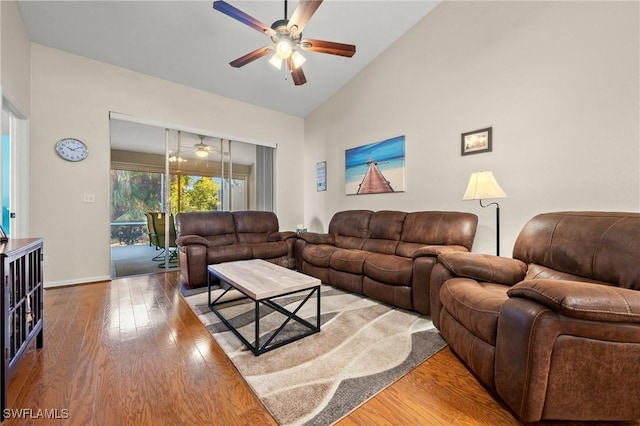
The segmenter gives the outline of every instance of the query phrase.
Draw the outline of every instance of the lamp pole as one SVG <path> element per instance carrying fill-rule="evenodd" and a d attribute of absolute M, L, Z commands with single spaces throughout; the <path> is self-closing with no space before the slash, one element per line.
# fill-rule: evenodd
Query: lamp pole
<path fill-rule="evenodd" d="M 500 207 L 498 203 L 497 202 L 493 202 L 486 205 L 482 205 L 482 199 L 479 199 L 481 207 L 485 208 L 491 205 L 496 205 L 496 255 L 500 257 Z"/>

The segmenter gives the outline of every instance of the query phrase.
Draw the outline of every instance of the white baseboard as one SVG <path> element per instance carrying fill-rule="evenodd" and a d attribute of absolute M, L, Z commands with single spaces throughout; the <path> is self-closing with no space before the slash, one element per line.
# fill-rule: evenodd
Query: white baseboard
<path fill-rule="evenodd" d="M 90 277 L 72 280 L 57 281 L 51 282 L 44 282 L 44 289 L 50 288 L 67 286 L 83 284 L 87 284 L 97 282 L 106 281 L 110 281 L 111 277 L 107 274 L 106 276 Z"/>

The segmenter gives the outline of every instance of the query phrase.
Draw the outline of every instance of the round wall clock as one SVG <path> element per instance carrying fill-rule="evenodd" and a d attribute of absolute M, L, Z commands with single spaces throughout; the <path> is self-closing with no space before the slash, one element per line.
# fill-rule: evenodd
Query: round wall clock
<path fill-rule="evenodd" d="M 68 161 L 76 162 L 84 160 L 88 155 L 88 149 L 86 145 L 81 141 L 77 139 L 73 138 L 65 138 L 58 141 L 55 146 L 55 150 L 58 155 L 62 158 Z"/>

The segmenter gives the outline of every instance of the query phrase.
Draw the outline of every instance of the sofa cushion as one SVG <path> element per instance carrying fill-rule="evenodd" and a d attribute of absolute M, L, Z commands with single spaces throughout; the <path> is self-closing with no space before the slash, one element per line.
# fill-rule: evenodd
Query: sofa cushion
<path fill-rule="evenodd" d="M 619 212 L 560 212 L 542 214 L 533 218 L 524 226 L 515 243 L 512 256 L 527 263 L 534 263 L 556 270 L 584 277 L 588 279 L 611 283 L 617 286 L 640 290 L 640 264 L 637 260 L 640 256 L 640 214 Z"/>
<path fill-rule="evenodd" d="M 252 251 L 252 257 L 260 259 L 269 259 L 282 256 L 286 256 L 288 253 L 288 244 L 284 241 L 275 241 L 277 242 L 272 242 L 254 243 L 250 244 Z"/>
<path fill-rule="evenodd" d="M 341 249 L 334 252 L 330 259 L 330 267 L 334 270 L 356 274 L 362 274 L 365 260 L 371 253 L 366 251 L 356 250 Z"/>
<path fill-rule="evenodd" d="M 494 347 L 496 343 L 497 323 L 501 307 L 508 298 L 507 293 L 510 287 L 493 283 L 479 282 L 472 279 L 462 278 L 454 278 L 447 281 L 440 290 L 440 300 L 444 309 L 454 318 L 474 335 Z"/>
<path fill-rule="evenodd" d="M 347 249 L 358 249 L 358 250 L 362 249 L 366 240 L 363 238 L 343 236 L 341 235 L 335 235 L 335 246 L 340 248 Z"/>
<path fill-rule="evenodd" d="M 410 285 L 412 281 L 413 263 L 413 259 L 398 256 L 378 253 L 371 253 L 366 259 L 364 265 L 364 274 L 369 277 L 380 282 L 395 285 L 401 285 L 405 286 Z"/>
<path fill-rule="evenodd" d="M 351 210 L 338 212 L 332 217 L 329 226 L 329 233 L 336 235 L 340 235 L 350 237 L 364 238 L 368 237 L 369 231 L 369 224 L 370 218 L 373 212 L 368 210 Z"/>
<path fill-rule="evenodd" d="M 189 235 L 198 235 L 208 239 L 214 245 L 225 245 L 237 242 L 235 231 L 235 225 L 233 217 L 230 212 L 214 211 L 208 211 L 206 212 L 194 212 L 178 213 L 176 216 L 176 229 L 178 237 Z M 208 238 L 206 237 L 217 237 L 215 238 Z"/>
<path fill-rule="evenodd" d="M 402 233 L 404 223 L 407 213 L 399 211 L 379 211 L 372 214 L 370 218 L 369 225 L 370 238 L 377 239 L 396 240 L 400 240 Z"/>
<path fill-rule="evenodd" d="M 236 233 L 239 242 L 244 243 L 258 243 L 267 241 L 270 234 L 279 230 L 279 226 L 277 217 L 273 212 L 257 211 L 237 211 L 232 213 L 235 224 Z"/>
<path fill-rule="evenodd" d="M 461 245 L 470 250 L 475 236 L 475 231 L 477 224 L 477 217 L 468 214 L 468 213 L 428 211 L 426 212 L 416 212 L 408 213 L 405 219 L 401 237 L 401 241 L 411 243 L 420 243 L 424 245 Z"/>
<path fill-rule="evenodd" d="M 371 252 L 381 253 L 386 254 L 390 254 L 392 255 L 396 253 L 398 242 L 397 240 L 377 239 L 368 239 L 364 241 L 363 250 Z"/>
<path fill-rule="evenodd" d="M 340 249 L 334 246 L 326 245 L 307 245 L 304 250 L 302 257 L 304 261 L 316 267 L 329 268 L 331 256 Z"/>
<path fill-rule="evenodd" d="M 236 244 L 238 241 L 235 233 L 225 233 L 227 234 L 212 235 L 204 237 L 209 243 L 207 247 L 217 247 Z"/>
<path fill-rule="evenodd" d="M 407 213 L 398 211 L 379 211 L 372 214 L 369 223 L 369 238 L 364 241 L 363 250 L 380 253 L 391 254 L 395 254 L 396 250 L 402 231 L 404 220 Z"/>
<path fill-rule="evenodd" d="M 236 244 L 232 245 L 220 246 L 213 249 L 207 249 L 207 264 L 214 264 L 238 260 L 246 260 L 252 258 L 252 250 L 250 245 L 242 244 Z"/>
<path fill-rule="evenodd" d="M 362 249 L 365 240 L 369 235 L 369 221 L 373 212 L 368 210 L 351 210 L 349 211 L 344 211 L 334 214 L 329 225 L 329 233 L 335 235 L 335 244 L 337 247 L 351 249 Z"/>

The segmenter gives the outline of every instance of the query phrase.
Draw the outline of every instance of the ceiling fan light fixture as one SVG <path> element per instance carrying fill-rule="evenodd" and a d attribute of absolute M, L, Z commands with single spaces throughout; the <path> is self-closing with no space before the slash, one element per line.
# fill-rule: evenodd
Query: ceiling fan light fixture
<path fill-rule="evenodd" d="M 292 55 L 293 49 L 292 43 L 289 37 L 285 36 L 281 36 L 276 44 L 276 55 L 281 59 L 288 59 Z"/>
<path fill-rule="evenodd" d="M 269 63 L 270 63 L 275 67 L 278 69 L 281 69 L 282 67 L 282 62 L 283 60 L 276 54 L 275 54 L 269 59 Z"/>
<path fill-rule="evenodd" d="M 294 68 L 297 68 L 301 66 L 306 60 L 306 58 L 298 52 L 297 51 L 293 51 L 291 55 L 291 59 L 293 63 Z"/>
<path fill-rule="evenodd" d="M 195 154 L 197 157 L 204 158 L 208 156 L 208 151 L 204 150 L 206 149 L 198 148 L 195 152 Z"/>

